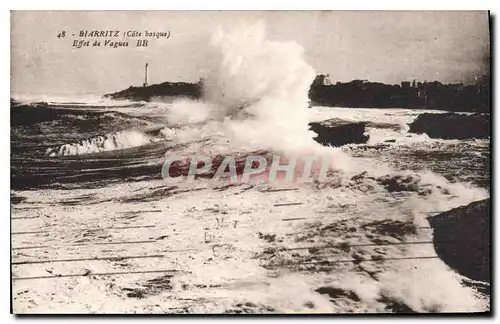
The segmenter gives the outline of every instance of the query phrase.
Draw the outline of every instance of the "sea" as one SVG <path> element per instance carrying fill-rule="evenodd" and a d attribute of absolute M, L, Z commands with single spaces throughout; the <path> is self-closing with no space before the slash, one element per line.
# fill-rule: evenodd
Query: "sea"
<path fill-rule="evenodd" d="M 35 101 L 31 95 L 28 100 L 20 98 L 11 108 L 11 147 L 12 189 L 66 188 L 70 189 L 123 181 L 134 181 L 162 176 L 157 165 L 162 165 L 166 149 L 173 144 L 185 144 L 193 141 L 188 137 L 185 142 L 174 139 L 177 133 L 192 131 L 189 121 L 186 125 L 168 123 L 169 112 L 175 104 L 175 98 L 154 102 L 115 101 L 89 95 L 69 99 L 57 98 L 52 101 Z M 367 122 L 366 133 L 369 137 L 367 144 L 349 144 L 342 147 L 342 151 L 357 159 L 382 162 L 397 170 L 431 171 L 453 183 L 465 183 L 488 190 L 490 186 L 490 139 L 445 140 L 429 138 L 426 134 L 408 133 L 409 125 L 418 115 L 425 113 L 445 113 L 445 111 L 422 110 L 325 107 L 315 106 L 308 109 L 309 123 L 335 118 L 356 122 Z M 200 136 L 200 140 L 207 139 L 209 135 Z"/>
<path fill-rule="evenodd" d="M 488 197 L 490 185 L 490 140 L 442 140 L 408 132 L 408 124 L 423 113 L 444 113 L 440 111 L 314 107 L 307 109 L 308 122 L 337 118 L 357 122 L 367 122 L 366 134 L 370 136 L 367 143 L 325 148 L 340 163 L 332 166 L 341 177 L 334 185 L 302 183 L 240 184 L 204 179 L 174 185 L 161 178 L 162 163 L 169 153 L 188 156 L 202 152 L 206 155 L 244 156 L 261 149 L 277 153 L 279 147 L 258 141 L 248 146 L 227 144 L 239 129 L 251 138 L 243 124 L 227 130 L 219 120 L 217 127 L 193 115 L 204 114 L 188 99 L 169 98 L 151 102 L 113 101 L 96 96 L 37 100 L 16 97 L 11 106 L 11 182 L 12 232 L 13 256 L 13 276 L 27 279 L 14 282 L 14 293 L 19 294 L 14 306 L 20 312 L 72 311 L 161 313 L 392 312 L 483 311 L 489 309 L 489 295 L 474 288 L 474 281 L 460 275 L 437 257 L 432 244 L 432 232 L 425 217 Z M 76 277 L 41 279 L 53 271 L 63 275 L 74 275 L 82 272 L 103 273 L 155 271 L 159 268 L 175 268 L 184 274 L 167 279 L 150 274 L 109 277 Z M 88 261 L 29 265 L 21 263 L 62 259 L 130 256 L 144 257 L 169 252 L 190 250 L 155 261 L 136 259 L 125 261 Z M 376 181 L 377 177 L 402 178 L 413 185 L 412 189 L 392 192 Z M 378 260 L 375 264 L 352 264 L 356 259 Z M 177 114 L 178 106 L 190 112 L 181 118 Z M 118 242 L 132 242 L 118 248 Z M 298 206 L 278 207 L 290 203 Z"/>
<path fill-rule="evenodd" d="M 342 313 L 481 312 L 490 310 L 489 283 L 467 278 L 440 259 L 434 248 L 434 232 L 427 218 L 490 197 L 490 140 L 442 140 L 408 132 L 409 124 L 425 110 L 309 107 L 308 90 L 318 72 L 302 57 L 305 50 L 299 43 L 268 40 L 263 23 L 214 33 L 208 50 L 202 99 L 152 97 L 150 102 L 102 99 L 102 93 L 92 96 L 13 95 L 11 105 L 11 225 L 13 309 L 15 313 L 238 313 Z M 178 157 L 188 160 L 201 155 L 221 160 L 231 156 L 239 163 L 249 155 L 274 156 L 289 160 L 306 156 L 319 156 L 325 161 L 329 177 L 306 182 L 265 176 L 254 183 L 217 177 L 177 178 L 175 182 L 161 176 L 165 158 Z M 335 147 L 319 145 L 307 123 L 333 118 L 365 123 L 369 142 Z M 468 241 L 463 236 L 445 244 Z M 319 169 L 313 164 L 311 174 L 316 175 Z"/>

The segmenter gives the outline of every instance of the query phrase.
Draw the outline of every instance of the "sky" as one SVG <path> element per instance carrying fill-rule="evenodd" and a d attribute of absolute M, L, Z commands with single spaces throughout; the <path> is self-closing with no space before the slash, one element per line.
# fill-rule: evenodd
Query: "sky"
<path fill-rule="evenodd" d="M 488 13 L 484 11 L 312 11 L 249 11 L 245 12 L 193 11 L 14 11 L 11 15 L 11 89 L 13 93 L 28 94 L 103 94 L 142 84 L 144 77 L 144 64 L 148 61 L 150 69 L 149 84 L 176 81 L 196 82 L 207 73 L 207 62 L 214 59 L 208 50 L 211 35 L 218 27 L 229 28 L 237 22 L 264 21 L 269 39 L 277 41 L 294 41 L 304 47 L 304 59 L 320 74 L 329 74 L 333 82 L 358 79 L 395 84 L 405 80 L 413 80 L 469 83 L 483 74 L 489 59 L 489 30 Z M 102 30 L 170 32 L 170 39 L 151 40 L 148 47 L 136 47 L 134 42 L 123 48 L 73 48 L 73 43 L 81 30 Z M 64 38 L 56 37 L 62 30 L 67 34 Z"/>

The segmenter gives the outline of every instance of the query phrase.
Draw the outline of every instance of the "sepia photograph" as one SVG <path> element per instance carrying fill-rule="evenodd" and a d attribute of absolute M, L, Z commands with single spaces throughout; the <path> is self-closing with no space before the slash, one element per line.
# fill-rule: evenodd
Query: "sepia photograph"
<path fill-rule="evenodd" d="M 138 314 L 297 315 L 418 314 L 433 313 L 491 315 L 491 141 L 491 13 L 485 10 L 469 11 L 87 11 L 14 10 L 10 12 L 10 247 L 11 314 L 20 315 L 45 314 Z"/>

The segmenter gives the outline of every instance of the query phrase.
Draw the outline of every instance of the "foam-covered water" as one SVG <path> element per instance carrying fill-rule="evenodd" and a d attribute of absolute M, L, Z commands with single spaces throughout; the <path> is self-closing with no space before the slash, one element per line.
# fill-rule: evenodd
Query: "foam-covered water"
<path fill-rule="evenodd" d="M 109 133 L 105 135 L 98 136 L 83 140 L 77 143 L 65 144 L 57 148 L 50 148 L 46 150 L 46 155 L 53 157 L 59 156 L 78 155 L 103 152 L 108 151 L 120 150 L 144 145 L 152 142 L 152 139 L 144 133 L 137 131 L 121 131 L 123 132 Z"/>
<path fill-rule="evenodd" d="M 15 98 L 21 103 L 11 106 L 15 119 L 11 131 L 13 147 L 12 156 L 12 187 L 20 196 L 27 190 L 36 189 L 49 195 L 59 195 L 58 188 L 72 189 L 76 192 L 88 190 L 111 201 L 120 201 L 133 194 L 128 185 L 133 182 L 158 185 L 161 180 L 161 165 L 166 154 L 244 155 L 260 150 L 287 157 L 304 154 L 328 155 L 336 184 L 303 185 L 303 194 L 296 199 L 308 200 L 313 195 L 315 200 L 305 215 L 318 215 L 315 208 L 330 208 L 331 218 L 318 218 L 316 226 L 345 221 L 357 230 L 372 222 L 385 221 L 408 223 L 418 227 L 429 227 L 426 218 L 430 213 L 446 210 L 488 197 L 489 161 L 488 140 L 455 141 L 430 139 L 426 135 L 408 134 L 408 124 L 424 111 L 401 109 L 363 109 L 316 107 L 308 108 L 307 92 L 316 72 L 302 59 L 303 47 L 293 42 L 285 43 L 267 40 L 264 26 L 258 24 L 215 33 L 211 51 L 220 57 L 219 65 L 207 67 L 211 72 L 205 80 L 204 100 L 159 99 L 152 102 L 119 102 L 95 98 Z M 485 301 L 473 289 L 462 284 L 463 278 L 440 261 L 424 264 L 416 262 L 400 263 L 381 268 L 382 273 L 374 280 L 350 271 L 329 274 L 329 280 L 356 292 L 360 296 L 363 309 L 377 311 L 382 297 L 397 300 L 417 311 L 478 311 L 487 308 Z M 245 277 L 247 269 L 259 268 L 254 274 L 259 280 L 272 282 L 270 289 L 255 298 L 279 300 L 280 305 L 304 304 L 306 296 L 317 296 L 310 287 L 311 282 L 325 284 L 326 277 L 315 272 L 300 274 L 286 273 L 277 279 L 261 278 L 265 271 L 257 265 L 248 263 L 249 268 L 229 268 Z M 313 140 L 314 134 L 308 130 L 308 122 L 331 118 L 368 122 L 369 143 L 360 145 L 351 144 L 341 148 L 324 147 Z M 416 246 L 388 251 L 388 255 L 418 256 L 423 253 L 433 254 L 433 246 Z M 265 198 L 254 198 L 255 190 L 240 195 L 248 198 L 256 212 L 263 212 L 269 208 Z M 243 232 L 239 234 L 244 250 L 255 245 L 252 237 Z M 145 196 L 133 199 L 147 210 L 151 200 Z M 338 239 L 351 240 L 347 230 L 336 234 Z M 396 183 L 399 189 L 394 193 L 388 189 L 387 183 Z M 295 290 L 299 293 L 292 302 L 286 295 Z M 335 238 L 318 235 L 314 242 Z M 411 239 L 421 238 L 429 234 L 418 232 Z M 336 305 L 336 312 L 351 309 Z M 306 232 L 312 229 L 309 223 L 302 231 Z M 95 213 L 104 212 L 97 207 Z"/>

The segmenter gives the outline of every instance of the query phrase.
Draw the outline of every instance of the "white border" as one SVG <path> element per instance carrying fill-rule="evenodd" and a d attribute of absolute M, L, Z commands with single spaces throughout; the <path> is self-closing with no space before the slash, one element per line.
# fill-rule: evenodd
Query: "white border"
<path fill-rule="evenodd" d="M 3 152 L 1 161 L 2 177 L 1 199 L 2 221 L 2 236 L 5 241 L 1 250 L 1 256 L 2 267 L 0 303 L 2 307 L 2 322 L 10 322 L 16 319 L 9 314 L 10 298 L 10 270 L 9 266 L 10 252 L 10 225 L 9 221 L 10 209 L 10 153 L 10 121 L 8 101 L 10 97 L 10 10 L 265 10 L 434 10 L 491 10 L 493 15 L 498 15 L 500 0 L 452 1 L 445 1 L 427 0 L 409 1 L 355 0 L 338 2 L 313 0 L 272 2 L 268 0 L 256 0 L 244 2 L 230 1 L 200 1 L 188 0 L 176 1 L 124 0 L 117 2 L 107 2 L 100 0 L 90 0 L 75 2 L 47 0 L 41 1 L 18 1 L 3 1 L 1 18 L 2 30 L 1 34 L 3 47 L 1 63 L 3 103 L 1 109 L 0 128 L 3 132 L 0 136 L 0 152 Z M 103 323 L 107 318 L 87 318 L 67 318 L 66 320 L 78 322 L 90 319 L 95 323 Z M 25 323 L 37 321 L 52 322 L 53 318 L 23 319 Z M 500 112 L 495 112 L 495 126 L 500 128 Z M 493 92 L 498 95 L 498 79 L 493 71 L 495 78 Z M 126 322 L 133 322 L 137 323 L 147 318 L 135 318 L 128 318 Z M 492 40 L 492 49 L 498 40 L 498 32 Z M 339 318 L 324 318 L 320 321 L 344 320 Z M 498 233 L 499 220 L 496 220 L 494 233 Z M 498 140 L 496 136 L 494 151 L 498 151 Z M 163 320 L 176 321 L 183 318 L 167 318 Z M 437 319 L 421 318 L 427 322 L 433 322 Z M 498 304 L 494 303 L 493 308 L 498 312 Z M 387 317 L 377 318 L 372 319 L 388 320 Z M 190 318 L 189 322 L 203 318 Z M 242 321 L 235 317 L 232 321 Z M 493 301 L 497 301 L 499 297 L 495 296 Z M 209 319 L 218 321 L 219 317 Z M 499 275 L 495 270 L 495 279 Z M 499 57 L 495 52 L 494 59 Z M 393 317 L 397 320 L 402 318 Z"/>
<path fill-rule="evenodd" d="M 47 0 L 49 1 L 12 1 L 11 10 L 130 10 L 479 10 L 494 9 L 496 0 L 457 1 L 438 1 L 434 0 L 402 1 L 384 0 L 372 1 L 368 0 L 330 1 L 311 0 L 303 1 L 270 1 L 266 0 L 240 1 L 219 1 L 185 0 L 172 2 L 153 0 L 107 2 L 99 0 L 88 0 L 71 4 L 61 1 Z"/>

